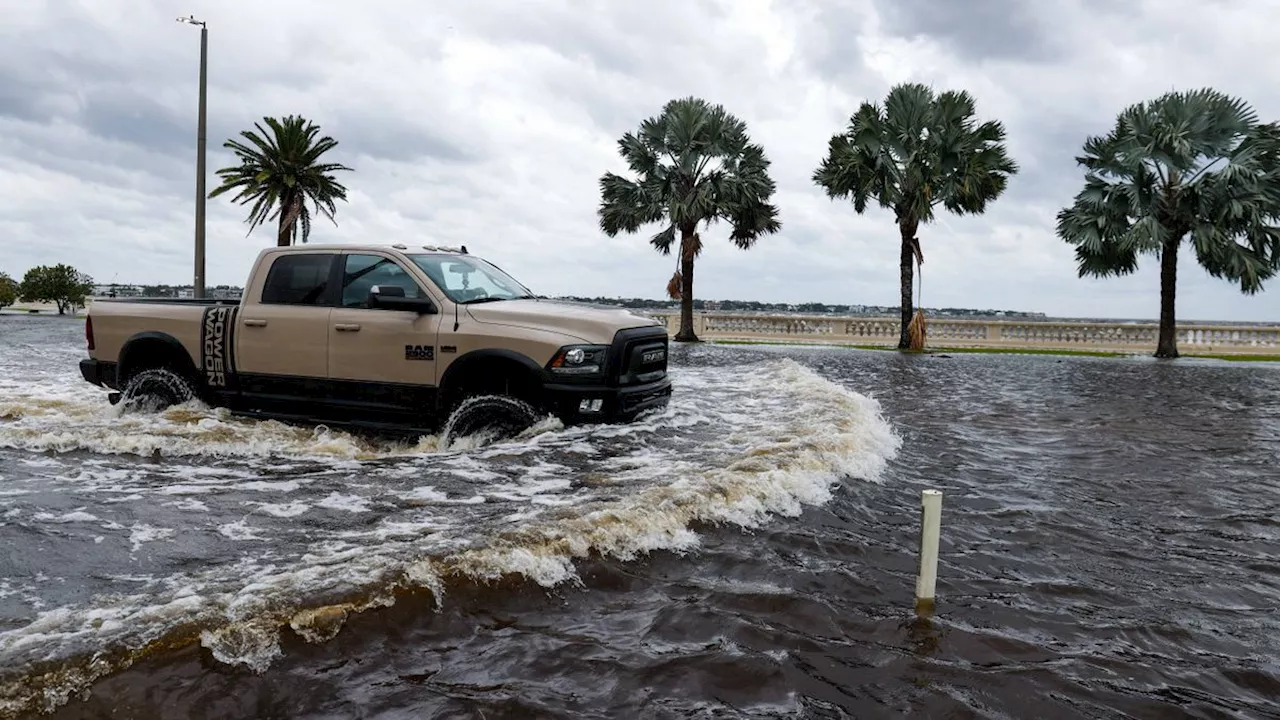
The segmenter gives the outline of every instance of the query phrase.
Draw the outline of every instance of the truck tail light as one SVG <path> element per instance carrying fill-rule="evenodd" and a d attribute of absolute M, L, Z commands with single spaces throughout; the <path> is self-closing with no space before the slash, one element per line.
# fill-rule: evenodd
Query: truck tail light
<path fill-rule="evenodd" d="M 87 316 L 85 323 L 85 337 L 87 345 L 87 349 L 91 351 L 95 349 L 92 316 Z"/>

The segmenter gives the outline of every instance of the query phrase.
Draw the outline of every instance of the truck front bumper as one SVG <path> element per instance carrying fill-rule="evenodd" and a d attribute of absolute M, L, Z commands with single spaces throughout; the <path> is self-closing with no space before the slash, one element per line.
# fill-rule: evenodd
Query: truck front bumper
<path fill-rule="evenodd" d="M 82 376 L 87 382 L 100 387 L 115 389 L 116 385 L 116 364 L 88 358 L 80 361 L 79 365 Z"/>
<path fill-rule="evenodd" d="M 634 386 L 612 387 L 601 385 L 554 384 L 544 387 L 546 399 L 552 411 L 566 424 L 629 422 L 645 411 L 666 407 L 672 394 L 672 384 L 669 376 L 653 382 Z"/>

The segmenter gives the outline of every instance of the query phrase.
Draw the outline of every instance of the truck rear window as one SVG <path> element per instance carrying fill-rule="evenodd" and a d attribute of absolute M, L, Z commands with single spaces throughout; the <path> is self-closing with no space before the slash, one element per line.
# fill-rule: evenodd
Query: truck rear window
<path fill-rule="evenodd" d="M 261 304 L 326 305 L 330 303 L 329 282 L 331 265 L 336 255 L 330 254 L 281 255 L 271 265 L 262 293 Z"/>

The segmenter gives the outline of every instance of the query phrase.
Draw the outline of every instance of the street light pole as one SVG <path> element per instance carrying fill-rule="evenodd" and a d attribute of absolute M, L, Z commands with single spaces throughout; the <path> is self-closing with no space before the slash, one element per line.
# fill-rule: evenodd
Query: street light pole
<path fill-rule="evenodd" d="M 207 24 L 203 21 L 196 21 L 193 17 L 177 18 L 177 21 L 200 26 L 201 30 L 198 113 L 195 226 L 195 262 L 193 284 L 193 297 L 198 298 L 205 298 L 205 189 L 206 171 L 205 164 L 206 130 L 207 62 Z"/>

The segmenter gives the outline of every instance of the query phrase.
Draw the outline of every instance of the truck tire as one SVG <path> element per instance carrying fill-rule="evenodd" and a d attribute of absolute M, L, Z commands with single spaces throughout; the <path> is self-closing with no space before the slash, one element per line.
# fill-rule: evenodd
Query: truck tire
<path fill-rule="evenodd" d="M 196 390 L 188 379 L 181 374 L 167 368 L 150 368 L 131 375 L 122 390 L 121 403 L 125 411 L 146 412 L 160 412 L 172 406 L 181 404 L 197 397 Z"/>
<path fill-rule="evenodd" d="M 539 415 L 533 406 L 521 400 L 506 395 L 479 395 L 466 398 L 450 414 L 441 433 L 442 447 L 447 448 L 460 438 L 481 435 L 489 442 L 505 440 L 520 434 L 538 421 Z"/>

